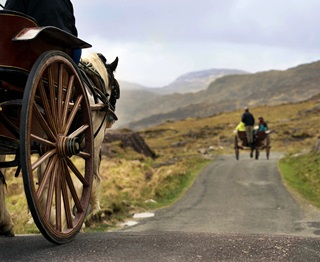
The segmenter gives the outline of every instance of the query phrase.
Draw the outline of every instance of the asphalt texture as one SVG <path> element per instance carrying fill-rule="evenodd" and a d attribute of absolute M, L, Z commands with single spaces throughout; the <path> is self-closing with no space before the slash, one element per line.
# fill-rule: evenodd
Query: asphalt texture
<path fill-rule="evenodd" d="M 0 238 L 0 261 L 180 261 L 298 261 L 305 262 L 320 261 L 320 212 L 288 191 L 283 182 L 278 171 L 277 163 L 282 154 L 273 153 L 268 161 L 262 154 L 259 160 L 251 159 L 246 153 L 242 153 L 238 162 L 232 155 L 220 156 L 199 175 L 192 188 L 178 201 L 170 207 L 156 211 L 154 217 L 134 220 L 138 225 L 125 227 L 113 232 L 85 234 L 81 233 L 70 243 L 58 246 L 50 243 L 40 235 L 28 236 L 17 236 L 13 238 Z"/>

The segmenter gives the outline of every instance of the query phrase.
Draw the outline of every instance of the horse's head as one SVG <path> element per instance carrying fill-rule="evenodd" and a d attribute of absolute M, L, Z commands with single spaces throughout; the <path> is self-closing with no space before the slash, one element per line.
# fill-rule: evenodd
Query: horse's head
<path fill-rule="evenodd" d="M 91 53 L 81 57 L 81 64 L 85 66 L 85 71 L 90 77 L 92 81 L 96 88 L 100 90 L 104 95 L 107 95 L 110 109 L 112 111 L 111 114 L 115 111 L 116 102 L 120 95 L 120 88 L 117 80 L 115 79 L 114 74 L 118 65 L 118 56 L 111 64 L 107 63 L 107 59 L 100 53 Z M 113 117 L 115 121 L 117 118 L 114 114 Z"/>
<path fill-rule="evenodd" d="M 107 63 L 107 59 L 100 53 L 91 53 L 84 55 L 81 59 L 81 63 L 86 65 L 86 67 L 93 71 L 96 75 L 96 78 L 100 78 L 99 81 L 96 79 L 92 79 L 100 90 L 101 86 L 100 88 L 97 83 L 97 82 L 101 81 L 100 82 L 104 87 L 106 91 L 110 97 L 109 100 L 112 106 L 115 107 L 115 102 L 120 96 L 120 90 L 119 85 L 117 81 L 114 76 L 114 72 L 115 72 L 118 65 L 118 56 L 111 64 Z M 94 78 L 93 74 L 89 75 Z M 101 82 L 102 79 L 102 84 Z"/>
<path fill-rule="evenodd" d="M 110 92 L 109 94 L 110 96 L 109 101 L 113 111 L 115 110 L 116 100 L 120 98 L 120 87 L 118 81 L 115 79 L 114 74 L 118 65 L 118 62 L 119 60 L 117 56 L 116 58 L 112 63 L 108 64 L 106 59 L 101 53 L 97 53 L 98 56 L 104 65 L 107 71 L 108 75 L 108 84 L 110 88 Z"/>

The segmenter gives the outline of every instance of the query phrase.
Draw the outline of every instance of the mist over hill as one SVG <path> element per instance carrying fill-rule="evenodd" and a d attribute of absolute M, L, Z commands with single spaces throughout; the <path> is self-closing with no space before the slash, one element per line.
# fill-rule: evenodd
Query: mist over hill
<path fill-rule="evenodd" d="M 207 89 L 210 83 L 215 80 L 226 75 L 239 74 L 245 74 L 245 71 L 234 69 L 209 69 L 200 71 L 190 72 L 180 76 L 173 82 L 165 86 L 157 88 L 152 88 L 126 81 L 119 81 L 121 89 L 121 98 L 118 100 L 116 109 L 119 120 L 115 125 L 115 127 L 125 127 L 131 122 L 147 117 L 153 114 L 168 112 L 172 108 L 166 108 L 165 104 L 160 101 L 167 98 L 165 95 L 172 95 L 172 98 L 176 98 L 179 99 L 181 94 L 188 93 L 194 93 L 198 91 Z M 154 102 L 152 109 L 149 114 L 145 111 Z"/>
<path fill-rule="evenodd" d="M 182 94 L 192 92 L 197 92 L 206 89 L 210 83 L 219 78 L 228 75 L 233 75 L 249 73 L 244 71 L 232 69 L 209 69 L 205 70 L 187 73 L 179 77 L 173 82 L 166 86 L 159 88 L 152 89 L 159 94 L 171 94 L 178 93 Z"/>
<path fill-rule="evenodd" d="M 274 70 L 252 74 L 227 75 L 216 79 L 209 84 L 207 89 L 194 93 L 178 94 L 180 93 L 161 95 L 150 92 L 142 91 L 124 91 L 118 105 L 117 110 L 120 119 L 118 124 L 133 129 L 139 129 L 154 125 L 170 120 L 177 120 L 184 119 L 188 117 L 204 117 L 241 108 L 245 106 L 272 105 L 302 101 L 312 97 L 320 93 L 319 85 L 320 83 L 320 61 L 301 65 L 282 71 L 278 70 Z"/>
<path fill-rule="evenodd" d="M 151 89 L 147 87 L 139 84 L 126 81 L 119 80 L 119 83 L 121 87 L 121 90 L 148 90 Z"/>
<path fill-rule="evenodd" d="M 171 83 L 165 86 L 161 87 L 154 87 L 150 88 L 139 84 L 126 81 L 119 81 L 122 90 L 128 91 L 129 90 L 142 90 L 162 95 L 166 94 L 183 93 L 195 92 L 206 89 L 210 83 L 219 78 L 228 75 L 247 74 L 248 72 L 240 70 L 232 69 L 209 69 L 207 70 L 197 71 L 184 74 Z"/>

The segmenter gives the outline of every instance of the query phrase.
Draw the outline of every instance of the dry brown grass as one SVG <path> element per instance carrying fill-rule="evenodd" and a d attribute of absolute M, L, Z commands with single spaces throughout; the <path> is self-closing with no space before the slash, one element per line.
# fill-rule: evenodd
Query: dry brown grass
<path fill-rule="evenodd" d="M 101 202 L 102 209 L 108 211 L 109 217 L 105 217 L 102 222 L 101 216 L 93 226 L 99 227 L 99 223 L 109 223 L 117 213 L 122 215 L 115 220 L 123 219 L 134 212 L 169 204 L 182 195 L 185 189 L 190 186 L 196 175 L 208 159 L 213 159 L 215 155 L 222 153 L 233 153 L 234 134 L 233 130 L 240 120 L 242 111 L 236 111 L 206 118 L 190 119 L 174 122 L 169 122 L 140 132 L 150 147 L 159 156 L 154 160 L 144 157 L 128 148 L 123 148 L 121 144 L 115 143 L 109 145 L 114 153 L 112 158 L 104 155 L 100 170 L 102 179 Z M 262 106 L 250 109 L 256 118 L 263 116 L 272 130 L 271 139 L 272 151 L 281 151 L 287 153 L 310 149 L 319 135 L 320 125 L 320 100 L 315 100 L 296 104 L 292 104 L 269 107 Z M 7 175 L 8 189 L 8 196 L 7 203 L 16 225 L 16 233 L 36 232 L 34 224 L 27 224 L 30 218 L 26 204 L 21 176 L 15 179 L 12 169 Z M 144 203 L 150 199 L 156 200 L 158 204 Z"/>

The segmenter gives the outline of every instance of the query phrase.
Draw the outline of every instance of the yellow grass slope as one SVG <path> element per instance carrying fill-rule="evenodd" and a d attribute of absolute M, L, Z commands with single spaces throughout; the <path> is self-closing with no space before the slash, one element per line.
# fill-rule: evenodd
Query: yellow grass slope
<path fill-rule="evenodd" d="M 169 122 L 141 131 L 140 135 L 144 138 L 150 147 L 157 155 L 157 159 L 150 159 L 139 154 L 117 142 L 108 145 L 110 154 L 103 156 L 101 167 L 102 184 L 101 197 L 102 211 L 93 218 L 87 225 L 93 230 L 108 230 L 122 220 L 130 216 L 135 212 L 159 207 L 170 204 L 183 195 L 186 189 L 190 186 L 201 169 L 219 153 L 233 153 L 234 134 L 233 130 L 240 120 L 243 111 L 236 111 L 221 114 L 206 118 L 190 119 L 174 122 Z M 319 135 L 320 125 L 320 97 L 308 101 L 292 104 L 287 104 L 269 107 L 263 106 L 250 109 L 256 119 L 260 116 L 264 117 L 270 128 L 274 131 L 271 135 L 271 156 L 273 151 L 281 151 L 285 153 L 296 152 L 311 149 Z M 15 179 L 13 171 L 7 172 L 8 194 L 7 202 L 15 223 L 16 233 L 27 233 L 38 232 L 30 217 L 25 199 L 23 185 L 21 176 Z"/>

